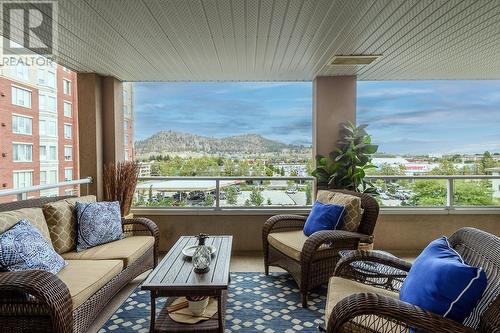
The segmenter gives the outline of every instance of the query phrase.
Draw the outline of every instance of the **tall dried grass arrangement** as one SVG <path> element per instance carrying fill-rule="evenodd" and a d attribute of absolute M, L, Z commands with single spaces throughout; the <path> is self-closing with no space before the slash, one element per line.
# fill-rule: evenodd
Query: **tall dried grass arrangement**
<path fill-rule="evenodd" d="M 124 162 L 112 163 L 107 163 L 104 168 L 104 196 L 106 201 L 118 201 L 120 204 L 122 216 L 126 216 L 129 212 L 131 207 L 136 186 L 139 174 L 139 163 L 132 161 L 122 161 Z"/>

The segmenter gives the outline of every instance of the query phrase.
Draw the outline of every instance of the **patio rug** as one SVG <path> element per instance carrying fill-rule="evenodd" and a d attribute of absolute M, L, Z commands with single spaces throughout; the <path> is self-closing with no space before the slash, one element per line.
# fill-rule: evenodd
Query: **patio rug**
<path fill-rule="evenodd" d="M 225 332 L 240 332 L 244 333 L 257 332 L 271 333 L 312 332 L 318 333 L 317 326 L 323 322 L 324 311 L 326 296 L 326 286 L 314 290 L 309 297 L 309 308 L 304 310 L 301 306 L 301 297 L 296 284 L 287 273 L 273 273 L 269 276 L 259 273 L 232 273 L 228 294 L 225 322 Z M 139 286 L 111 317 L 99 331 L 99 333 L 110 332 L 149 332 L 149 324 L 150 300 L 148 291 L 141 291 Z M 162 308 L 166 299 L 157 299 L 157 308 Z"/>

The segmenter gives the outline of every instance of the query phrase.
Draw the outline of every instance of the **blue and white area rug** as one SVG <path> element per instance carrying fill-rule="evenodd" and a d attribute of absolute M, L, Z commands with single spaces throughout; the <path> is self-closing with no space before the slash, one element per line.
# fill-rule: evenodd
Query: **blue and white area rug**
<path fill-rule="evenodd" d="M 228 294 L 226 314 L 225 332 L 239 332 L 243 333 L 258 332 L 270 333 L 313 332 L 318 333 L 317 326 L 323 322 L 324 310 L 327 291 L 325 286 L 314 290 L 309 297 L 309 308 L 304 310 L 301 306 L 301 296 L 296 284 L 288 274 L 282 273 L 274 273 L 269 276 L 259 273 L 232 273 Z M 99 333 L 112 332 L 149 332 L 150 297 L 148 291 L 142 291 L 138 287 L 111 317 L 100 330 Z M 166 299 L 158 299 L 157 308 L 163 308 Z"/>

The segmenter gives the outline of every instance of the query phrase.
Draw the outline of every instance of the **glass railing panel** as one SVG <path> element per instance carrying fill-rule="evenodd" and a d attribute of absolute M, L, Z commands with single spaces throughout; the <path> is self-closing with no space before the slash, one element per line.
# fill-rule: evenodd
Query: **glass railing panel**
<path fill-rule="evenodd" d="M 444 179 L 420 179 L 416 178 L 406 178 L 402 179 L 394 178 L 372 179 L 372 183 L 377 187 L 378 194 L 376 198 L 381 207 L 445 207 L 447 202 L 447 181 Z"/>
<path fill-rule="evenodd" d="M 500 179 L 453 179 L 453 204 L 457 207 L 491 207 L 500 206 Z"/>

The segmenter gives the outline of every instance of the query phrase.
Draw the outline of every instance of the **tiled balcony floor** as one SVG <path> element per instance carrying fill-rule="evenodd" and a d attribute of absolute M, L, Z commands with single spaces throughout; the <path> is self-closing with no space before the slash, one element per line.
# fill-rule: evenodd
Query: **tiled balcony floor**
<path fill-rule="evenodd" d="M 108 319 L 125 300 L 132 291 L 146 278 L 150 271 L 148 271 L 136 278 L 124 288 L 111 300 L 106 308 L 101 312 L 87 332 L 88 333 L 96 333 Z M 231 272 L 263 272 L 264 268 L 262 254 L 259 252 L 242 252 L 240 253 L 234 253 L 231 260 Z M 414 253 L 393 251 L 392 253 L 403 259 L 404 259 L 412 262 L 418 253 Z M 277 272 L 284 271 L 278 268 L 272 267 L 270 269 L 271 272 Z"/>

